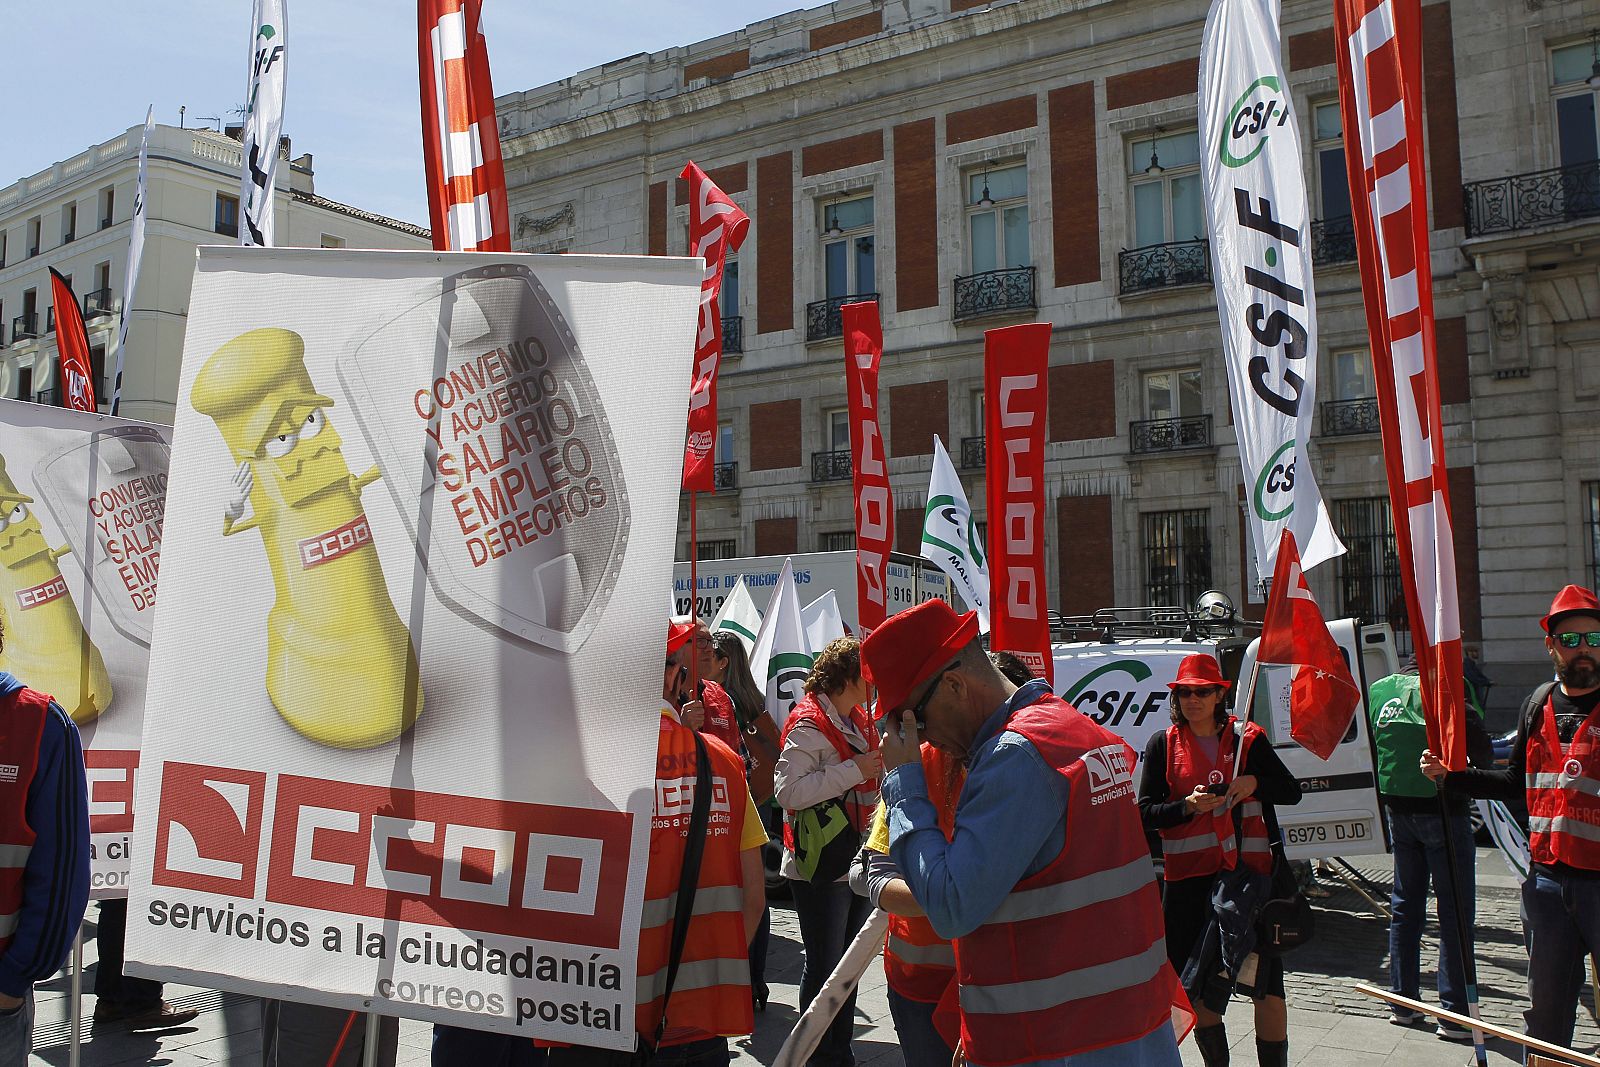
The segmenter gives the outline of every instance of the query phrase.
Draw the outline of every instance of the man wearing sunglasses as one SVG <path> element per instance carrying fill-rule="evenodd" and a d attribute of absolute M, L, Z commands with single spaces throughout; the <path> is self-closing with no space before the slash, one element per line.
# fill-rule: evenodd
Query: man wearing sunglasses
<path fill-rule="evenodd" d="M 1585 975 L 1584 959 L 1600 951 L 1600 601 L 1593 591 L 1569 584 L 1556 596 L 1542 624 L 1556 680 L 1539 686 L 1523 705 L 1516 739 L 1506 771 L 1468 769 L 1449 773 L 1431 752 L 1423 751 L 1422 772 L 1472 796 L 1508 800 L 1524 789 L 1529 815 L 1530 872 L 1522 888 L 1525 937 L 1529 955 L 1529 1008 L 1524 1012 L 1529 1036 L 1571 1048 L 1578 999 Z"/>

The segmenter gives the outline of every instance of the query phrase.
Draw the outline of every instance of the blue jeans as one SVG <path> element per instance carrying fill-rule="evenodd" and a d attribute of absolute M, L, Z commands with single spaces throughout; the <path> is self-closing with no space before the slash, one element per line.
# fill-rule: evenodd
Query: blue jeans
<path fill-rule="evenodd" d="M 1139 1039 L 1067 1057 L 1037 1061 L 1035 1067 L 1182 1067 L 1182 1061 L 1171 1025 L 1163 1024 L 1150 1033 Z"/>
<path fill-rule="evenodd" d="M 726 1067 L 732 1062 L 727 1038 L 716 1037 L 658 1049 L 650 1061 L 651 1067 Z"/>
<path fill-rule="evenodd" d="M 457 1067 L 464 1064 L 473 1067 L 536 1067 L 545 1063 L 548 1057 L 546 1049 L 534 1046 L 531 1038 L 435 1024 L 431 1049 L 432 1067 Z"/>
<path fill-rule="evenodd" d="M 1427 911 L 1430 881 L 1436 901 L 1440 940 L 1437 979 L 1439 1001 L 1445 1009 L 1467 1015 L 1467 988 L 1455 900 L 1450 892 L 1444 818 L 1440 814 L 1399 812 L 1389 809 L 1387 814 L 1394 855 L 1394 877 L 1391 904 L 1393 913 L 1389 930 L 1392 991 L 1415 1000 L 1419 997 L 1420 944 Z M 1448 825 L 1455 852 L 1455 873 L 1465 925 L 1470 937 L 1475 911 L 1475 848 L 1468 815 L 1450 815 Z"/>
<path fill-rule="evenodd" d="M 32 989 L 24 993 L 22 1004 L 12 1012 L 0 1013 L 0 1067 L 27 1067 L 31 1051 L 31 1042 L 35 1008 Z"/>
<path fill-rule="evenodd" d="M 946 1067 L 952 1062 L 954 1051 L 940 1035 L 933 1021 L 936 1004 L 917 1001 L 901 995 L 892 988 L 887 988 L 887 998 L 906 1067 Z"/>
<path fill-rule="evenodd" d="M 845 950 L 872 910 L 871 903 L 851 890 L 847 882 L 841 881 L 820 885 L 805 881 L 791 879 L 790 883 L 803 943 L 805 959 L 799 994 L 799 1010 L 803 1013 L 844 954 Z M 813 1067 L 852 1067 L 854 1060 L 850 1042 L 853 1035 L 855 995 L 854 990 L 838 1012 L 808 1063 Z"/>
<path fill-rule="evenodd" d="M 1586 957 L 1600 949 L 1600 878 L 1586 878 L 1554 873 L 1535 864 L 1522 888 L 1524 928 L 1529 958 L 1529 1008 L 1524 1012 L 1527 1035 L 1570 1048 L 1579 994 L 1585 980 Z"/>

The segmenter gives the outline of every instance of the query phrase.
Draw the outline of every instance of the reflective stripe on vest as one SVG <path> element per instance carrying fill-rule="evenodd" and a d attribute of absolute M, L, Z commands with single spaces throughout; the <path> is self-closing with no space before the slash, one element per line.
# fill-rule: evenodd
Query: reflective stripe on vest
<path fill-rule="evenodd" d="M 1045 762 L 1068 780 L 1065 845 L 1044 869 L 1022 879 L 985 924 L 955 941 L 963 1043 L 973 1064 L 1006 1065 L 1057 1059 L 1136 1040 L 1167 1024 L 1186 1034 L 1194 1015 L 1167 959 L 1160 900 L 1136 801 L 1132 772 L 1137 756 L 1121 738 L 1076 712 L 1059 698 L 1048 696 L 1014 712 L 1004 728 L 1031 742 Z"/>
<path fill-rule="evenodd" d="M 913 944 L 891 934 L 887 943 L 890 950 L 898 959 L 914 965 L 954 967 L 955 962 L 954 949 L 948 941 L 942 941 L 927 945 Z"/>
<path fill-rule="evenodd" d="M 16 929 L 24 895 L 25 866 L 36 836 L 26 817 L 27 798 L 38 766 L 38 752 L 46 721 L 51 712 L 49 695 L 26 688 L 19 688 L 0 700 L 0 714 L 7 727 L 0 735 L 0 763 L 11 768 L 0 782 L 0 954 L 5 951 Z"/>
<path fill-rule="evenodd" d="M 24 868 L 32 849 L 31 845 L 0 845 L 0 868 Z"/>
<path fill-rule="evenodd" d="M 1525 778 L 1528 814 L 1530 859 L 1539 864 L 1559 863 L 1585 870 L 1600 870 L 1600 747 L 1595 740 L 1600 731 L 1600 706 L 1587 716 L 1567 746 L 1561 744 L 1555 716 L 1552 690 L 1529 732 L 1526 749 Z"/>
<path fill-rule="evenodd" d="M 0 914 L 0 938 L 10 938 L 15 932 L 18 922 L 20 912 L 12 912 L 5 914 Z"/>
<path fill-rule="evenodd" d="M 729 912 L 742 916 L 743 902 L 743 891 L 741 886 L 710 886 L 696 889 L 691 915 L 698 916 L 721 912 Z M 678 894 L 675 889 L 667 898 L 646 900 L 643 907 L 641 922 L 641 928 L 670 927 L 676 913 Z"/>
<path fill-rule="evenodd" d="M 669 1006 L 673 1023 L 679 1026 L 687 1022 L 674 1007 L 679 993 L 721 986 L 748 985 L 749 975 L 748 960 L 716 958 L 701 960 L 680 962 L 673 988 L 673 1002 Z M 668 967 L 664 966 L 655 972 L 638 977 L 637 996 L 640 1003 L 657 999 L 665 988 Z"/>

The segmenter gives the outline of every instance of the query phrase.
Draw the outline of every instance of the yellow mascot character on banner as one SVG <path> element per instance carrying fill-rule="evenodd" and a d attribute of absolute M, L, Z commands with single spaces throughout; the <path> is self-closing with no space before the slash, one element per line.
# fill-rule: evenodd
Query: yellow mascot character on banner
<path fill-rule="evenodd" d="M 237 463 L 233 497 L 224 513 L 223 536 L 260 529 L 277 595 L 268 617 L 266 687 L 274 706 L 292 727 L 311 740 L 342 748 L 369 748 L 395 739 L 414 723 L 423 706 L 417 657 L 408 632 L 390 598 L 360 493 L 381 475 L 376 465 L 359 477 L 352 475 L 342 454 L 340 436 L 327 420 L 333 401 L 316 390 L 304 362 L 304 342 L 298 334 L 282 328 L 262 328 L 243 333 L 218 349 L 198 372 L 190 396 L 195 410 L 213 419 Z"/>
<path fill-rule="evenodd" d="M 112 700 L 112 685 L 101 653 L 89 637 L 57 563 L 71 548 L 50 549 L 37 518 L 29 508 L 34 499 L 20 492 L 7 472 L 4 457 L 0 455 L 0 624 L 4 630 L 4 644 L 0 654 L 0 668 L 15 674 L 24 684 L 54 697 L 79 725 L 90 722 L 106 710 Z"/>

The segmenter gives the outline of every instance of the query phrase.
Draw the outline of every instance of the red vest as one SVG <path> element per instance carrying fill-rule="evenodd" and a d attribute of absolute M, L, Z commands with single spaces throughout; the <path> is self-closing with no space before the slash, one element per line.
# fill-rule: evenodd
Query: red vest
<path fill-rule="evenodd" d="M 701 732 L 719 739 L 733 751 L 739 753 L 742 747 L 741 733 L 731 696 L 718 683 L 708 680 L 703 682 L 702 700 L 705 710 L 705 718 Z"/>
<path fill-rule="evenodd" d="M 716 738 L 702 736 L 710 757 L 713 792 L 709 823 L 691 921 L 669 1005 L 669 1026 L 661 1044 L 674 1045 L 713 1036 L 749 1035 L 753 1028 L 746 932 L 744 927 L 740 838 L 746 805 L 743 762 Z M 652 829 L 638 961 L 636 1026 L 639 1033 L 652 1039 L 661 1014 L 676 898 L 697 775 L 697 755 L 692 731 L 663 714 L 658 745 L 657 796 Z M 668 795 L 682 798 L 670 811 L 661 810 L 662 798 Z"/>
<path fill-rule="evenodd" d="M 1137 755 L 1120 737 L 1083 716 L 1059 698 L 1049 696 L 1015 712 L 1005 727 L 1031 741 L 1046 762 L 1069 780 L 1065 844 L 1047 868 L 1020 881 L 983 926 L 955 942 L 964 1046 L 972 1063 L 993 1067 L 1066 1057 L 1137 1040 L 1168 1024 L 1180 1039 L 1193 1024 L 1193 1011 L 1168 961 L 1160 899 L 1136 801 L 1132 771 Z"/>
<path fill-rule="evenodd" d="M 1600 870 L 1600 782 L 1600 706 L 1590 713 L 1565 750 L 1559 740 L 1552 698 L 1547 698 L 1543 712 L 1527 738 L 1525 772 L 1531 861 L 1544 864 L 1558 863 L 1587 870 Z"/>
<path fill-rule="evenodd" d="M 24 871 L 36 834 L 26 819 L 26 803 L 30 786 L 37 769 L 39 747 L 49 710 L 50 696 L 22 687 L 0 701 L 0 954 L 6 950 L 15 932 L 24 893 Z"/>
<path fill-rule="evenodd" d="M 831 744 L 841 763 L 853 759 L 859 753 L 823 708 L 815 695 L 807 694 L 792 708 L 780 738 L 780 746 L 785 745 L 792 730 L 802 723 L 808 723 L 817 728 Z M 843 797 L 844 806 L 854 828 L 861 833 L 867 833 L 879 798 L 878 778 L 870 778 L 856 785 Z M 866 712 L 858 706 L 849 710 L 849 718 L 867 744 L 867 751 L 876 751 L 880 743 L 878 733 Z M 792 854 L 795 848 L 791 820 L 786 816 L 783 827 L 785 848 Z"/>
<path fill-rule="evenodd" d="M 1242 844 L 1235 841 L 1233 812 L 1220 807 L 1210 814 L 1196 813 L 1184 822 L 1160 831 L 1166 881 L 1175 881 L 1208 875 L 1235 867 L 1241 847 L 1245 866 L 1264 874 L 1272 870 L 1267 829 L 1261 804 L 1252 797 L 1240 804 Z M 1206 757 L 1192 731 L 1175 724 L 1167 729 L 1167 779 L 1172 799 L 1188 797 L 1198 785 L 1229 783 L 1235 776 L 1235 742 L 1240 724 L 1230 715 L 1218 738 L 1218 760 L 1214 763 Z M 1255 723 L 1244 724 L 1242 762 L 1248 762 L 1250 747 L 1265 734 Z"/>
<path fill-rule="evenodd" d="M 884 955 L 886 977 L 889 985 L 897 992 L 908 999 L 924 1003 L 938 1003 L 955 977 L 954 951 L 950 942 L 938 935 L 925 917 L 903 917 L 891 914 L 888 918 L 888 933 Z M 938 813 L 939 823 L 948 840 L 953 834 L 954 810 L 964 778 L 963 766 L 927 743 L 922 743 L 921 754 L 929 796 Z"/>

